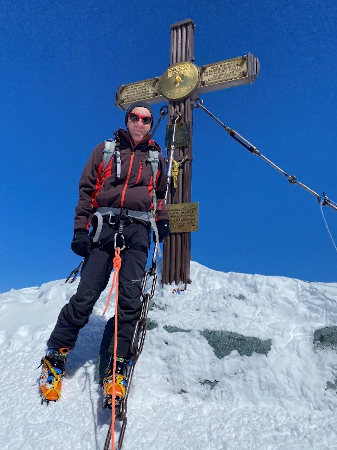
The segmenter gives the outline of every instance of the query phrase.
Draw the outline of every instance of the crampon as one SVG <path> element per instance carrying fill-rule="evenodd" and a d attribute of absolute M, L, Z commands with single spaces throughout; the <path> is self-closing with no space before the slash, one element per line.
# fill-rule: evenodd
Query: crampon
<path fill-rule="evenodd" d="M 127 384 L 127 377 L 118 373 L 115 378 L 115 399 L 114 403 L 115 405 L 115 409 L 118 410 L 122 404 L 125 397 Z M 108 376 L 103 379 L 103 394 L 104 398 L 103 403 L 103 408 L 112 408 L 113 403 L 112 399 L 113 391 L 113 383 L 112 376 Z"/>
<path fill-rule="evenodd" d="M 58 350 L 48 348 L 47 355 L 41 360 L 42 370 L 39 380 L 39 386 L 41 398 L 41 403 L 48 403 L 51 401 L 55 402 L 59 399 L 61 395 L 62 381 L 65 374 L 65 365 L 67 356 L 69 352 L 69 348 L 62 348 Z"/>

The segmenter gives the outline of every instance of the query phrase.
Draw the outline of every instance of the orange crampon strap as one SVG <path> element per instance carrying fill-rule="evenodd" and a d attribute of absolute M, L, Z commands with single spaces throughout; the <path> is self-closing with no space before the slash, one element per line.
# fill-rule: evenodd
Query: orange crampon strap
<path fill-rule="evenodd" d="M 48 396 L 51 392 L 55 392 L 57 395 L 58 399 L 60 398 L 61 394 L 59 387 L 59 383 L 60 383 L 63 376 L 63 372 L 62 374 L 57 374 L 52 366 L 49 361 L 45 358 L 43 362 L 47 367 L 49 369 L 53 376 L 53 386 L 50 388 L 45 390 L 42 394 L 45 399 L 49 401 Z"/>

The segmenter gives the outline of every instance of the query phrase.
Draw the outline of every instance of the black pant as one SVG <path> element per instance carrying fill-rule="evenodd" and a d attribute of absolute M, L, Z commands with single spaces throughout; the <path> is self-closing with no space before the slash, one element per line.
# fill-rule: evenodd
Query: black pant
<path fill-rule="evenodd" d="M 127 248 L 121 252 L 122 262 L 119 274 L 118 323 L 117 355 L 128 357 L 132 336 L 141 311 L 141 286 L 145 271 L 149 241 L 149 229 L 141 223 L 131 223 L 123 227 L 123 233 Z M 101 293 L 107 285 L 112 270 L 114 254 L 109 252 L 104 246 L 93 248 L 89 256 L 85 259 L 81 273 L 81 279 L 76 293 L 61 310 L 55 327 L 47 343 L 48 347 L 57 349 L 67 346 L 70 350 L 74 348 L 80 329 L 86 325 L 92 312 L 93 308 Z M 101 235 L 103 243 L 112 238 L 117 230 L 104 222 Z M 113 343 L 110 347 L 110 353 L 113 348 Z"/>

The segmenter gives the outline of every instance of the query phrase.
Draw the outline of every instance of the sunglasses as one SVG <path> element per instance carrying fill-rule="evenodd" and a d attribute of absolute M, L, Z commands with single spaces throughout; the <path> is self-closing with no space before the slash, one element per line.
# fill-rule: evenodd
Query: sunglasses
<path fill-rule="evenodd" d="M 144 125 L 145 124 L 151 124 L 152 122 L 152 117 L 150 116 L 142 116 L 135 113 L 129 113 L 129 117 L 132 122 L 137 122 L 141 119 Z"/>

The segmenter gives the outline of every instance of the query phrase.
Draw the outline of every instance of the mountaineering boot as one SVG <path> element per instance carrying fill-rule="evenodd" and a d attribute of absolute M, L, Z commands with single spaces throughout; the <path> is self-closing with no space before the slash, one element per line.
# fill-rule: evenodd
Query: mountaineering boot
<path fill-rule="evenodd" d="M 116 359 L 115 387 L 115 406 L 120 406 L 125 396 L 126 389 L 127 385 L 127 368 L 128 360 L 123 357 L 117 356 Z M 112 401 L 113 387 L 113 365 L 114 361 L 112 356 L 110 362 L 105 375 L 103 379 L 103 390 L 104 402 L 103 404 L 104 408 L 111 408 Z"/>
<path fill-rule="evenodd" d="M 42 402 L 57 401 L 61 395 L 62 379 L 65 375 L 65 371 L 66 359 L 69 352 L 69 348 L 61 348 L 57 350 L 56 349 L 48 348 L 46 356 L 41 360 L 42 370 L 41 375 L 39 381 L 40 392 L 42 397 Z"/>

